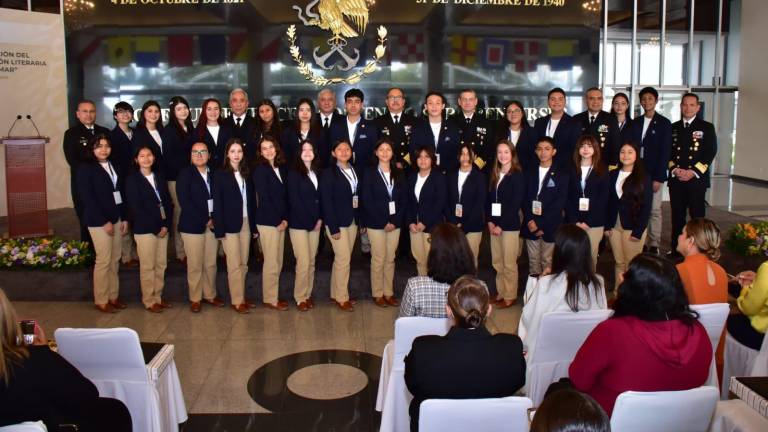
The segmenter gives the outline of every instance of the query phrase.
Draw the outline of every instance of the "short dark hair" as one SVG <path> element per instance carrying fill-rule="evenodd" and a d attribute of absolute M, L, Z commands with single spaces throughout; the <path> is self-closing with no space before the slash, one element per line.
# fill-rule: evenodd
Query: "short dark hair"
<path fill-rule="evenodd" d="M 543 142 L 550 144 L 555 150 L 557 148 L 555 144 L 555 142 L 553 138 L 547 136 L 543 136 L 538 139 L 536 143 L 536 147 L 538 147 L 538 143 L 539 144 Z"/>
<path fill-rule="evenodd" d="M 384 136 L 378 140 L 373 149 L 372 161 L 377 167 L 379 162 L 376 152 L 382 145 L 388 145 L 392 152 L 392 158 L 389 162 L 389 166 L 391 178 L 393 183 L 397 182 L 401 179 L 402 175 L 401 170 L 397 168 L 396 164 L 395 155 L 395 146 L 393 140 L 388 136 Z"/>
<path fill-rule="evenodd" d="M 559 93 L 566 97 L 566 93 L 563 89 L 559 87 L 555 87 L 549 91 L 547 95 L 547 99 L 549 99 L 550 96 L 555 93 Z"/>
<path fill-rule="evenodd" d="M 552 257 L 552 275 L 565 274 L 567 280 L 565 296 L 565 300 L 570 309 L 575 312 L 579 311 L 580 298 L 591 298 L 586 294 L 591 283 L 596 298 L 604 288 L 594 271 L 590 239 L 585 230 L 574 224 L 563 224 L 557 230 L 555 236 L 555 245 Z"/>
<path fill-rule="evenodd" d="M 594 87 L 592 87 L 588 88 L 585 92 L 585 96 L 590 92 L 594 91 L 598 91 L 602 94 L 603 92 L 601 88 L 592 86 Z"/>
<path fill-rule="evenodd" d="M 113 117 L 117 115 L 118 110 L 120 110 L 129 111 L 133 116 L 134 110 L 133 106 L 129 103 L 124 101 L 120 101 L 114 105 L 113 110 Z"/>
<path fill-rule="evenodd" d="M 364 99 L 364 94 L 361 89 L 356 88 L 352 88 L 345 93 L 344 98 L 345 101 L 350 98 L 354 98 L 355 97 L 359 98 L 363 103 Z"/>
<path fill-rule="evenodd" d="M 418 148 L 414 154 L 414 158 L 413 163 L 418 171 L 417 160 L 421 153 L 423 152 L 427 154 L 431 160 L 431 168 L 434 168 L 436 166 L 437 162 L 436 154 L 434 148 L 429 145 L 425 144 Z"/>
<path fill-rule="evenodd" d="M 93 100 L 85 98 L 84 99 L 80 99 L 77 103 L 76 107 L 79 109 L 79 106 L 83 104 L 90 104 L 96 107 L 96 103 Z"/>
<path fill-rule="evenodd" d="M 654 88 L 649 86 L 641 89 L 639 93 L 639 96 L 641 99 L 644 94 L 651 94 L 657 101 L 659 97 L 658 91 Z"/>
<path fill-rule="evenodd" d="M 104 133 L 97 134 L 89 141 L 88 146 L 89 152 L 86 154 L 85 159 L 88 163 L 93 163 L 97 162 L 97 159 L 93 153 L 94 148 L 103 140 L 107 141 L 110 148 L 112 147 L 111 141 L 108 135 Z"/>
<path fill-rule="evenodd" d="M 546 396 L 537 410 L 530 426 L 530 432 L 570 432 L 574 431 L 587 432 L 611 432 L 610 420 L 607 414 L 597 402 L 588 395 L 573 389 L 560 389 Z"/>
<path fill-rule="evenodd" d="M 433 228 L 430 239 L 430 249 L 427 260 L 428 276 L 437 282 L 451 284 L 462 275 L 471 274 L 476 274 L 475 259 L 465 235 L 458 227 L 449 223 L 440 223 Z"/>
<path fill-rule="evenodd" d="M 642 253 L 630 261 L 628 269 L 624 275 L 624 280 L 619 286 L 617 292 L 617 298 L 614 304 L 614 317 L 633 316 L 645 321 L 679 320 L 690 325 L 698 318 L 698 313 L 690 309 L 688 300 L 675 265 L 667 259 L 648 253 Z"/>
<path fill-rule="evenodd" d="M 699 97 L 696 93 L 690 92 L 688 92 L 682 95 L 684 96 L 681 97 L 681 101 L 687 97 L 692 97 L 696 99 L 697 103 L 700 101 Z"/>
<path fill-rule="evenodd" d="M 441 98 L 443 104 L 447 106 L 447 101 L 445 97 L 441 92 L 435 91 L 429 91 L 425 96 L 424 100 L 426 105 L 426 103 L 427 99 L 431 96 L 437 96 Z"/>
<path fill-rule="evenodd" d="M 145 149 L 149 150 L 151 152 L 155 159 L 151 168 L 154 173 L 156 166 L 158 162 L 157 157 L 155 150 L 149 143 L 145 143 L 136 147 L 133 152 L 133 161 L 134 167 L 137 171 L 141 168 L 138 165 L 137 159 L 140 152 Z"/>

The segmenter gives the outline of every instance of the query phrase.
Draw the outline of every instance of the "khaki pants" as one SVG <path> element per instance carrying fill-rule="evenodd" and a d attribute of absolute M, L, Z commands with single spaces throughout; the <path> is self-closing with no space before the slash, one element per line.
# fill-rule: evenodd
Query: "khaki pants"
<path fill-rule="evenodd" d="M 222 244 L 226 258 L 228 282 L 232 305 L 239 305 L 245 303 L 244 292 L 245 294 L 245 282 L 248 269 L 249 249 L 250 245 L 251 235 L 247 217 L 244 217 L 240 233 L 226 233 L 222 241 Z"/>
<path fill-rule="evenodd" d="M 176 190 L 176 181 L 167 181 L 170 196 L 173 204 L 172 233 L 174 244 L 174 248 L 177 259 L 181 260 L 185 258 L 185 251 L 182 238 L 178 230 L 178 225 L 181 213 L 181 209 Z"/>
<path fill-rule="evenodd" d="M 628 267 L 629 262 L 636 256 L 641 253 L 645 242 L 648 230 L 644 231 L 641 237 L 640 241 L 631 241 L 630 238 L 632 231 L 621 228 L 621 224 L 617 221 L 616 226 L 610 231 L 609 240 L 614 255 L 615 263 L 615 281 L 614 288 L 618 287 L 621 277 Z"/>
<path fill-rule="evenodd" d="M 474 256 L 476 271 L 478 266 L 478 260 L 480 248 L 482 237 L 482 232 L 473 232 L 469 233 L 465 233 L 466 238 L 468 242 L 470 248 Z"/>
<path fill-rule="evenodd" d="M 351 253 L 354 246 L 357 233 L 357 225 L 353 223 L 348 227 L 340 227 L 340 237 L 337 241 L 331 237 L 330 229 L 326 228 L 327 232 L 334 254 L 334 259 L 331 276 L 331 298 L 340 303 L 343 303 L 349 300 L 348 285 L 350 270 Z"/>
<path fill-rule="evenodd" d="M 136 242 L 140 263 L 140 282 L 142 294 L 142 302 L 147 309 L 157 303 L 161 303 L 161 298 L 164 285 L 164 276 L 167 265 L 167 255 L 168 235 L 162 238 L 154 234 L 135 234 L 134 238 Z"/>
<path fill-rule="evenodd" d="M 187 259 L 187 275 L 189 290 L 189 300 L 192 302 L 199 302 L 204 298 L 207 300 L 213 300 L 216 296 L 216 292 L 215 283 L 217 271 L 216 255 L 218 243 L 213 232 L 207 229 L 201 234 L 181 233 Z"/>
<path fill-rule="evenodd" d="M 296 260 L 294 288 L 294 299 L 297 304 L 308 300 L 311 296 L 314 283 L 315 271 L 315 260 L 320 237 L 320 230 L 315 231 L 311 231 L 295 229 L 289 229 L 289 235 Z"/>
<path fill-rule="evenodd" d="M 285 235 L 285 231 L 278 231 L 276 227 L 263 225 L 257 225 L 257 229 L 259 233 L 259 241 L 263 254 L 262 285 L 264 303 L 275 304 L 278 302 L 279 280 L 283 264 Z"/>
<path fill-rule="evenodd" d="M 596 269 L 597 260 L 598 256 L 599 244 L 603 237 L 604 231 L 604 227 L 589 227 L 586 231 L 590 240 L 591 250 L 593 262 L 593 269 Z"/>
<path fill-rule="evenodd" d="M 661 208 L 664 188 L 663 187 L 659 189 L 659 191 L 653 193 L 652 207 L 647 230 L 647 241 L 649 247 L 660 247 L 662 228 L 662 213 Z"/>
<path fill-rule="evenodd" d="M 102 227 L 87 227 L 91 236 L 96 256 L 93 274 L 93 280 L 94 300 L 96 305 L 104 305 L 111 301 L 117 300 L 119 293 L 119 279 L 118 275 L 122 238 L 119 228 L 121 223 L 119 220 L 114 226 L 114 235 L 110 236 Z"/>
<path fill-rule="evenodd" d="M 138 256 L 134 242 L 132 232 L 129 228 L 124 236 L 121 237 L 121 257 L 123 263 L 127 263 L 134 259 L 138 259 Z"/>
<path fill-rule="evenodd" d="M 416 233 L 410 232 L 411 251 L 417 265 L 417 271 L 419 276 L 426 276 L 428 272 L 428 268 L 427 264 L 430 247 L 430 234 L 426 232 L 422 232 Z"/>
<path fill-rule="evenodd" d="M 384 296 L 391 297 L 394 295 L 393 288 L 393 283 L 395 267 L 395 259 L 397 248 L 399 243 L 400 229 L 398 228 L 390 232 L 380 229 L 367 229 L 368 236 L 370 240 L 371 248 L 371 266 L 370 271 L 372 295 L 375 299 Z"/>
<path fill-rule="evenodd" d="M 519 231 L 503 231 L 500 236 L 491 235 L 490 237 L 492 260 L 492 265 L 496 272 L 496 285 L 499 297 L 507 301 L 516 299 L 518 290 L 518 266 L 517 262 L 518 256 L 520 250 Z"/>
<path fill-rule="evenodd" d="M 529 274 L 541 274 L 546 268 L 551 268 L 552 256 L 554 249 L 554 243 L 546 242 L 542 239 L 533 240 L 527 239 L 526 244 L 529 260 Z"/>

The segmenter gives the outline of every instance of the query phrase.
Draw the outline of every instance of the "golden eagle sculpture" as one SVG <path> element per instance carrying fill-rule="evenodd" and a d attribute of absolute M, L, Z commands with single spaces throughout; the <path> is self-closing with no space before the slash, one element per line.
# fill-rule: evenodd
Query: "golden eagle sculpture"
<path fill-rule="evenodd" d="M 369 6 L 374 4 L 376 0 L 312 0 L 303 11 L 297 5 L 292 8 L 297 10 L 299 19 L 307 26 L 316 26 L 322 29 L 331 31 L 334 36 L 330 39 L 335 43 L 341 43 L 347 38 L 356 37 L 365 32 L 369 17 Z M 319 3 L 316 14 L 310 10 Z M 344 18 L 350 19 L 349 24 Z"/>

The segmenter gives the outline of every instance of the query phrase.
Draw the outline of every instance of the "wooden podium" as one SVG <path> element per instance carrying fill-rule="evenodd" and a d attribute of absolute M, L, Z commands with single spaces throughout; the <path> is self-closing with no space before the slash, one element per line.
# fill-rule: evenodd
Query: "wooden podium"
<path fill-rule="evenodd" d="M 9 228 L 8 234 L 11 238 L 24 237 L 38 237 L 50 235 L 48 224 L 45 158 L 45 144 L 51 140 L 47 137 L 38 136 L 36 137 L 4 137 L 0 139 L 0 143 L 5 145 L 5 158 L 7 201 Z"/>

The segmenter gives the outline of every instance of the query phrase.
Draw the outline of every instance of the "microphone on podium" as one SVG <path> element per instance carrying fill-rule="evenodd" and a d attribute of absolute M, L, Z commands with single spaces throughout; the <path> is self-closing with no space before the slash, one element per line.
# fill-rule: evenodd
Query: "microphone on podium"
<path fill-rule="evenodd" d="M 26 118 L 31 121 L 37 133 L 38 137 L 41 137 L 42 135 L 40 133 L 38 128 L 35 123 L 30 114 L 27 114 Z M 19 117 L 21 117 L 20 115 Z"/>
<path fill-rule="evenodd" d="M 11 134 L 10 136 L 12 130 L 15 126 L 16 124 L 22 117 L 19 113 L 16 117 L 16 118 L 9 129 L 7 134 L 10 138 Z"/>

